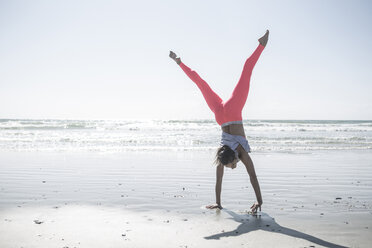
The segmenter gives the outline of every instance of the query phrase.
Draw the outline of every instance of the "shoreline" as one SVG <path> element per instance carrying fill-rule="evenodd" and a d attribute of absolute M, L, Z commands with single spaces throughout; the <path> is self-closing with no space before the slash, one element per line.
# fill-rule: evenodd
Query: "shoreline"
<path fill-rule="evenodd" d="M 268 247 L 274 244 L 278 247 L 346 247 L 368 247 L 371 242 L 372 202 L 370 198 L 372 182 L 372 153 L 358 151 L 336 152 L 319 152 L 311 154 L 276 153 L 251 153 L 261 187 L 264 202 L 259 219 L 244 212 L 256 199 L 243 164 L 239 164 L 236 170 L 226 169 L 223 182 L 222 199 L 223 211 L 203 209 L 203 206 L 214 202 L 215 169 L 212 164 L 214 152 L 163 152 L 132 152 L 108 154 L 89 153 L 0 152 L 0 230 L 3 234 L 0 238 L 0 247 L 116 247 L 121 246 L 144 247 L 151 243 L 153 247 L 225 247 L 229 245 L 245 247 Z M 42 221 L 36 225 L 35 220 Z"/>

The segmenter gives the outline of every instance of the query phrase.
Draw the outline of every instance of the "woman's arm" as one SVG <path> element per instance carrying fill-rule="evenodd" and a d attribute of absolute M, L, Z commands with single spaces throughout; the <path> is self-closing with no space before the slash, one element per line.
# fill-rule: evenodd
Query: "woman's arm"
<path fill-rule="evenodd" d="M 221 205 L 221 194 L 222 182 L 224 171 L 224 166 L 222 165 L 218 165 L 216 169 L 216 184 L 215 188 L 216 200 L 216 205 L 217 203 L 220 207 Z"/>
<path fill-rule="evenodd" d="M 256 212 L 258 208 L 261 210 L 261 206 L 263 202 L 262 199 L 260 188 L 255 171 L 253 163 L 249 155 L 248 154 L 240 144 L 237 149 L 239 153 L 241 161 L 243 162 L 250 177 L 250 181 L 254 189 L 256 195 L 257 203 L 253 204 L 251 208 L 252 212 Z"/>
<path fill-rule="evenodd" d="M 224 172 L 224 166 L 222 165 L 218 165 L 216 168 L 216 182 L 215 189 L 216 199 L 216 203 L 215 205 L 211 205 L 207 206 L 207 208 L 212 209 L 217 208 L 222 209 L 221 202 L 221 196 L 222 180 Z"/>

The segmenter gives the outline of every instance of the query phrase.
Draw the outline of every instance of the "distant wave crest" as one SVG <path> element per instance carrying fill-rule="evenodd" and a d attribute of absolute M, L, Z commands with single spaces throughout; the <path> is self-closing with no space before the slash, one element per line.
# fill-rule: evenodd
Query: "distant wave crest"
<path fill-rule="evenodd" d="M 100 151 L 119 152 L 127 150 L 213 150 L 217 148 L 220 142 L 221 131 L 219 126 L 212 120 L 150 120 L 146 121 L 140 120 L 38 120 L 16 119 L 0 119 L 0 150 L 35 151 L 69 151 L 73 150 L 84 151 Z M 246 134 L 253 151 L 273 151 L 284 152 L 318 150 L 359 150 L 372 149 L 372 121 L 340 121 L 270 120 L 244 120 Z"/>

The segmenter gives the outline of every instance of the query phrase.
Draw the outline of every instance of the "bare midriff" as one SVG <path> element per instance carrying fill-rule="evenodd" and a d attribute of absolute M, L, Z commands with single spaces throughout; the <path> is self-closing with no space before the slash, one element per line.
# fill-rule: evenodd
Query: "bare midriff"
<path fill-rule="evenodd" d="M 221 127 L 223 132 L 230 133 L 228 134 L 235 135 L 239 135 L 245 137 L 246 137 L 245 134 L 243 124 L 230 124 L 230 125 L 222 127 Z"/>

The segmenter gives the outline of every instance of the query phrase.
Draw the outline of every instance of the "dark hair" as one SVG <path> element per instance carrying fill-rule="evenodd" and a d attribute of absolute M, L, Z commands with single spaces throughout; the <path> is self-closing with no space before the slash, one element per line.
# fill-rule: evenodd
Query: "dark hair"
<path fill-rule="evenodd" d="M 216 155 L 215 164 L 220 165 L 226 165 L 234 161 L 236 157 L 235 153 L 229 146 L 225 145 L 221 146 L 223 147 L 218 148 Z"/>

